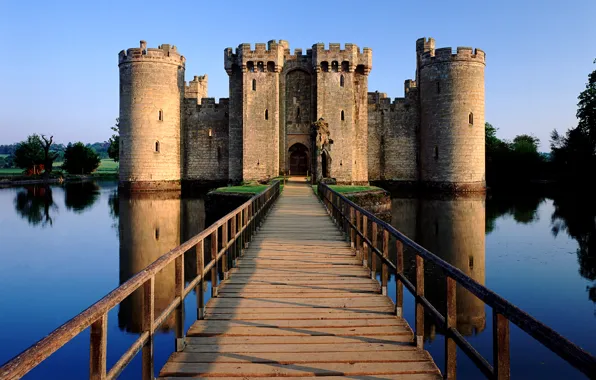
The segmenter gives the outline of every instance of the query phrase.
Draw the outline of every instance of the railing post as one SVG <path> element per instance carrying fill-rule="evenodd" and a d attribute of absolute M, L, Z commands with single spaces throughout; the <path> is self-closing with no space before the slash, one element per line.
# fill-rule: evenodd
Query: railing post
<path fill-rule="evenodd" d="M 143 324 L 142 322 L 143 332 L 147 332 L 149 334 L 147 342 L 143 345 L 142 352 L 142 380 L 154 380 L 154 339 L 153 335 L 154 325 L 154 299 L 155 277 L 153 276 L 143 284 L 143 308 L 142 312 Z"/>
<path fill-rule="evenodd" d="M 248 232 L 248 207 L 243 210 L 243 222 L 242 226 L 244 229 L 244 234 L 243 232 L 244 238 L 244 249 L 248 249 L 249 244 L 250 240 L 250 235 Z"/>
<path fill-rule="evenodd" d="M 197 299 L 197 320 L 201 320 L 204 319 L 204 282 L 204 240 L 201 240 L 196 246 L 196 271 L 198 276 L 201 276 L 195 290 Z"/>
<path fill-rule="evenodd" d="M 403 316 L 403 298 L 404 294 L 403 289 L 403 283 L 396 274 L 396 316 L 401 317 Z M 396 240 L 397 262 L 397 273 L 404 275 L 404 265 L 403 248 L 403 244 L 400 240 Z"/>
<path fill-rule="evenodd" d="M 185 345 L 184 326 L 184 299 L 183 295 L 184 291 L 184 254 L 182 254 L 175 259 L 175 296 L 180 298 L 180 303 L 177 307 L 175 313 L 175 351 L 179 352 L 183 350 Z"/>
<path fill-rule="evenodd" d="M 510 380 L 510 351 L 509 320 L 503 315 L 493 309 L 493 357 L 494 379 L 499 380 Z"/>
<path fill-rule="evenodd" d="M 371 249 L 370 260 L 370 271 L 371 279 L 376 280 L 376 268 L 377 264 L 376 255 L 377 255 L 374 249 Z M 377 248 L 378 246 L 378 226 L 376 222 L 372 221 L 372 227 L 371 236 L 372 248 Z"/>
<path fill-rule="evenodd" d="M 416 253 L 416 297 L 415 320 L 415 339 L 414 344 L 419 348 L 423 348 L 424 344 L 424 307 L 422 303 L 419 298 L 424 296 L 424 259 Z"/>
<path fill-rule="evenodd" d="M 351 226 L 355 224 L 355 211 L 353 207 L 349 205 L 348 204 L 349 212 L 349 223 L 347 223 L 349 228 L 349 231 L 350 245 L 352 249 L 356 248 L 355 243 L 355 229 Z"/>
<path fill-rule="evenodd" d="M 389 268 L 387 264 L 383 260 L 382 267 L 382 277 L 381 275 L 382 283 L 382 294 L 387 296 L 387 288 L 389 277 Z M 384 228 L 383 235 L 383 257 L 388 260 L 389 257 L 389 231 Z"/>
<path fill-rule="evenodd" d="M 356 210 L 355 214 L 356 218 L 356 231 L 357 229 L 356 238 L 356 257 L 361 263 L 362 261 L 361 255 L 362 253 L 362 240 L 360 234 L 362 230 L 361 221 L 362 219 L 360 211 Z"/>
<path fill-rule="evenodd" d="M 362 264 L 365 268 L 368 267 L 368 253 L 369 249 L 367 241 L 363 241 L 363 246 L 362 259 L 361 257 Z M 368 238 L 368 219 L 366 215 L 363 215 L 362 222 L 363 237 Z"/>
<path fill-rule="evenodd" d="M 214 260 L 214 263 L 211 270 L 212 296 L 213 298 L 217 297 L 218 283 L 218 263 L 217 259 L 218 247 L 218 237 L 217 235 L 218 229 L 214 229 L 216 230 L 211 233 L 211 259 Z"/>
<path fill-rule="evenodd" d="M 456 342 L 451 337 L 450 330 L 451 328 L 456 329 L 456 323 L 457 314 L 456 305 L 456 281 L 449 276 L 446 276 L 446 301 L 445 324 L 445 379 L 456 379 L 456 363 L 457 365 L 456 357 L 457 349 Z"/>
<path fill-rule="evenodd" d="M 106 374 L 107 368 L 106 364 L 107 346 L 107 313 L 105 313 L 96 321 L 91 325 L 90 338 L 90 374 L 89 378 L 92 380 L 101 380 L 106 379 Z"/>
<path fill-rule="evenodd" d="M 235 258 L 242 256 L 242 252 L 244 248 L 242 240 L 242 236 L 238 236 L 237 239 L 236 249 L 236 253 Z M 236 236 L 240 233 L 242 225 L 242 215 L 243 214 L 239 213 L 236 216 L 237 219 L 236 224 L 236 229 L 234 233 L 234 236 Z"/>
<path fill-rule="evenodd" d="M 222 269 L 224 270 L 224 280 L 228 280 L 229 276 L 227 265 L 231 260 L 231 266 L 235 268 L 235 258 L 233 249 L 235 242 L 233 241 L 234 237 L 235 223 L 235 218 L 231 218 L 230 220 L 225 222 L 223 226 L 222 233 L 222 247 L 227 246 L 231 239 L 232 240 L 232 244 L 229 250 L 227 248 L 224 257 L 225 260 L 222 261 L 222 266 L 225 265 Z M 230 232 L 228 235 L 228 231 Z"/>

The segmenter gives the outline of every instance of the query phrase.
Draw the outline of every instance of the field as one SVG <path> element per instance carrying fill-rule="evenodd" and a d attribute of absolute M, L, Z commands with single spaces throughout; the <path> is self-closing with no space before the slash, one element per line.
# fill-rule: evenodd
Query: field
<path fill-rule="evenodd" d="M 103 175 L 108 174 L 117 174 L 119 166 L 119 164 L 111 159 L 102 159 L 98 168 L 93 174 Z M 0 168 L 0 176 L 17 176 L 22 174 L 23 170 L 18 168 L 9 168 L 11 169 Z M 53 164 L 54 172 L 57 172 L 61 170 L 60 168 L 63 162 L 56 162 Z M 1 156 L 7 156 L 5 155 L 0 155 Z"/>

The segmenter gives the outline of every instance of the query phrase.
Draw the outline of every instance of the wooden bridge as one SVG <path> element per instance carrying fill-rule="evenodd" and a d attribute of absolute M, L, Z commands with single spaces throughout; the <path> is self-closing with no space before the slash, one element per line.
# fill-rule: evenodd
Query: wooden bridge
<path fill-rule="evenodd" d="M 20 378 L 85 329 L 90 327 L 90 379 L 116 379 L 138 352 L 142 352 L 142 379 L 154 379 L 153 336 L 162 323 L 175 313 L 175 351 L 159 373 L 159 378 L 253 378 L 284 377 L 290 379 L 324 376 L 372 379 L 421 379 L 456 378 L 456 347 L 476 364 L 487 378 L 509 379 L 509 324 L 513 323 L 589 377 L 596 373 L 596 359 L 555 332 L 494 293 L 325 185 L 318 185 L 319 199 L 305 182 L 288 182 L 281 193 L 279 181 L 188 241 L 163 256 L 86 310 L 1 367 L 0 380 Z M 456 285 L 465 288 L 493 309 L 493 366 L 468 343 L 456 327 Z M 143 290 L 143 332 L 111 369 L 106 367 L 107 335 L 107 313 L 137 289 Z M 427 312 L 445 332 L 445 362 L 442 373 L 423 347 L 424 316 Z M 446 308 L 442 314 L 424 296 L 424 262 L 429 262 L 443 270 L 446 282 Z M 169 265 L 175 265 L 176 297 L 160 315 L 154 316 L 155 274 Z M 197 321 L 184 332 L 184 300 L 194 289 L 197 299 Z M 415 296 L 415 322 L 413 331 L 402 317 L 404 287 Z M 196 277 L 186 285 L 184 279 L 184 256 L 191 250 L 196 251 Z M 410 279 L 404 272 L 404 247 L 415 255 L 414 279 Z M 390 271 L 396 275 L 396 304 L 386 296 Z M 208 277 L 212 285 L 212 299 L 205 305 L 204 284 Z M 396 262 L 389 260 L 389 244 L 395 244 Z M 375 269 L 381 267 L 381 281 L 377 283 Z"/>

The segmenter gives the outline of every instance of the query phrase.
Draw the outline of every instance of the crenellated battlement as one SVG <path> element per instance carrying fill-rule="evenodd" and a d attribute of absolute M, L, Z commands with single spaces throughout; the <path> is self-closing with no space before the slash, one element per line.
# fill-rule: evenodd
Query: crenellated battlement
<path fill-rule="evenodd" d="M 421 67 L 427 65 L 438 63 L 457 61 L 468 61 L 485 65 L 485 53 L 482 49 L 467 47 L 457 47 L 455 53 L 451 47 L 443 47 L 445 48 L 432 49 L 421 54 Z"/>
<path fill-rule="evenodd" d="M 202 98 L 206 97 L 208 89 L 208 77 L 206 74 L 201 76 L 194 76 L 193 80 L 185 83 L 185 87 L 184 98 L 197 99 L 197 102 Z"/>
<path fill-rule="evenodd" d="M 329 47 L 327 50 L 324 43 L 318 43 L 312 46 L 313 64 L 317 72 L 329 70 L 344 71 L 353 72 L 360 67 L 367 76 L 372 68 L 372 49 L 365 47 L 361 51 L 357 45 L 350 43 L 345 43 L 343 51 L 339 43 L 329 43 Z"/>
<path fill-rule="evenodd" d="M 214 108 L 218 109 L 225 108 L 227 109 L 229 106 L 229 98 L 219 98 L 219 103 L 218 101 L 217 103 L 215 98 L 208 98 L 206 97 L 201 99 L 201 103 L 199 104 L 199 108 L 202 109 L 210 108 Z"/>
<path fill-rule="evenodd" d="M 141 39 L 139 48 L 128 48 L 130 49 L 120 51 L 119 56 L 119 65 L 134 62 L 146 61 L 153 62 L 158 62 L 185 66 L 185 57 L 178 52 L 176 46 L 167 44 L 158 45 L 158 48 L 147 48 L 147 43 Z"/>
<path fill-rule="evenodd" d="M 312 49 L 307 49 L 305 54 L 304 52 L 303 54 L 303 49 L 299 48 L 294 49 L 294 53 L 292 54 L 289 48 L 284 49 L 284 60 L 287 61 L 291 61 L 304 62 L 304 63 L 313 61 L 312 60 L 312 55 L 313 57 Z"/>
<path fill-rule="evenodd" d="M 270 72 L 280 72 L 283 65 L 285 50 L 289 48 L 286 41 L 280 40 L 279 43 L 274 40 L 270 40 L 267 44 L 263 43 L 254 43 L 254 50 L 250 43 L 242 43 L 234 51 L 231 47 L 224 50 L 224 65 L 227 72 L 230 73 L 234 64 L 241 68 L 243 72 L 253 71 Z"/>
<path fill-rule="evenodd" d="M 368 92 L 367 96 L 368 100 L 368 104 L 370 111 L 379 111 L 392 112 L 399 111 L 403 110 L 404 106 L 412 104 L 413 99 L 409 96 L 392 98 L 388 97 L 386 93 L 382 93 L 378 92 Z M 417 88 L 415 87 L 411 87 L 411 91 Z"/>

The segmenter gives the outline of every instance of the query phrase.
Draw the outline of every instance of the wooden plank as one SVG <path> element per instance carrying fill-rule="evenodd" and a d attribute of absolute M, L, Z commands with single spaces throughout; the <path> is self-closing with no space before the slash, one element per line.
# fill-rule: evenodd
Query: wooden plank
<path fill-rule="evenodd" d="M 360 327 L 383 326 L 406 326 L 406 321 L 388 316 L 384 318 L 364 319 L 357 319 L 353 320 L 347 319 L 312 319 L 306 320 L 284 319 L 277 317 L 280 319 L 272 320 L 235 320 L 231 321 L 225 320 L 204 320 L 193 324 L 192 329 L 203 327 L 212 327 L 223 328 L 249 326 L 254 327 L 298 328 L 334 327 Z"/>
<path fill-rule="evenodd" d="M 234 345 L 241 344 L 342 344 L 365 343 L 380 343 L 389 345 L 396 344 L 411 344 L 412 334 L 407 335 L 369 336 L 366 335 L 354 336 L 259 336 L 232 336 L 210 337 L 187 337 L 187 344 L 200 345 L 221 345 L 230 344 Z"/>
<path fill-rule="evenodd" d="M 258 353 L 254 352 L 236 353 L 209 353 L 185 352 L 175 353 L 171 356 L 169 361 L 180 363 L 272 363 L 286 364 L 307 363 L 380 363 L 403 362 L 417 362 L 430 360 L 430 356 L 427 353 L 414 350 L 409 350 L 397 353 L 393 351 L 386 351 L 376 352 L 372 351 L 360 352 L 303 352 L 298 355 L 292 352 L 266 352 Z"/>
<path fill-rule="evenodd" d="M 311 352 L 315 353 L 330 352 L 355 352 L 406 351 L 417 351 L 417 349 L 411 345 L 407 344 L 396 344 L 392 345 L 384 343 L 370 343 L 350 342 L 352 343 L 332 344 L 323 343 L 319 344 L 265 344 L 215 345 L 196 345 L 190 344 L 186 346 L 184 352 L 232 353 L 258 353 L 262 352 L 267 353 L 275 352 L 306 353 Z"/>
<path fill-rule="evenodd" d="M 194 325 L 188 330 L 187 335 L 197 337 L 208 336 L 308 336 L 355 336 L 366 335 L 371 336 L 406 335 L 410 335 L 409 331 L 403 326 L 359 327 L 314 327 L 308 328 L 248 327 L 244 326 L 240 327 L 228 327 L 224 326 L 218 327 L 205 327 Z"/>
<path fill-rule="evenodd" d="M 361 380 L 437 380 L 442 379 L 439 373 L 422 373 L 418 374 L 386 374 L 381 377 L 376 377 L 369 375 L 364 375 L 350 376 L 350 379 Z M 283 380 L 313 380 L 317 379 L 320 380 L 320 377 L 299 376 L 301 377 L 284 377 Z M 245 376 L 244 375 L 243 380 L 271 380 L 271 377 Z M 326 376 L 324 380 L 345 380 L 345 377 L 333 376 Z M 238 377 L 218 377 L 217 380 L 238 380 Z M 160 379 L 167 380 L 180 380 L 180 377 L 160 377 Z M 192 378 L 196 380 L 207 379 L 213 379 L 212 377 L 206 378 L 208 377 L 193 376 Z"/>
<path fill-rule="evenodd" d="M 160 376 L 243 376 L 349 376 L 366 374 L 370 375 L 436 373 L 438 368 L 431 361 L 409 362 L 371 363 L 302 363 L 293 365 L 275 364 L 277 363 L 266 364 L 244 363 L 240 366 L 236 363 L 178 363 L 169 361 L 161 371 Z"/>

